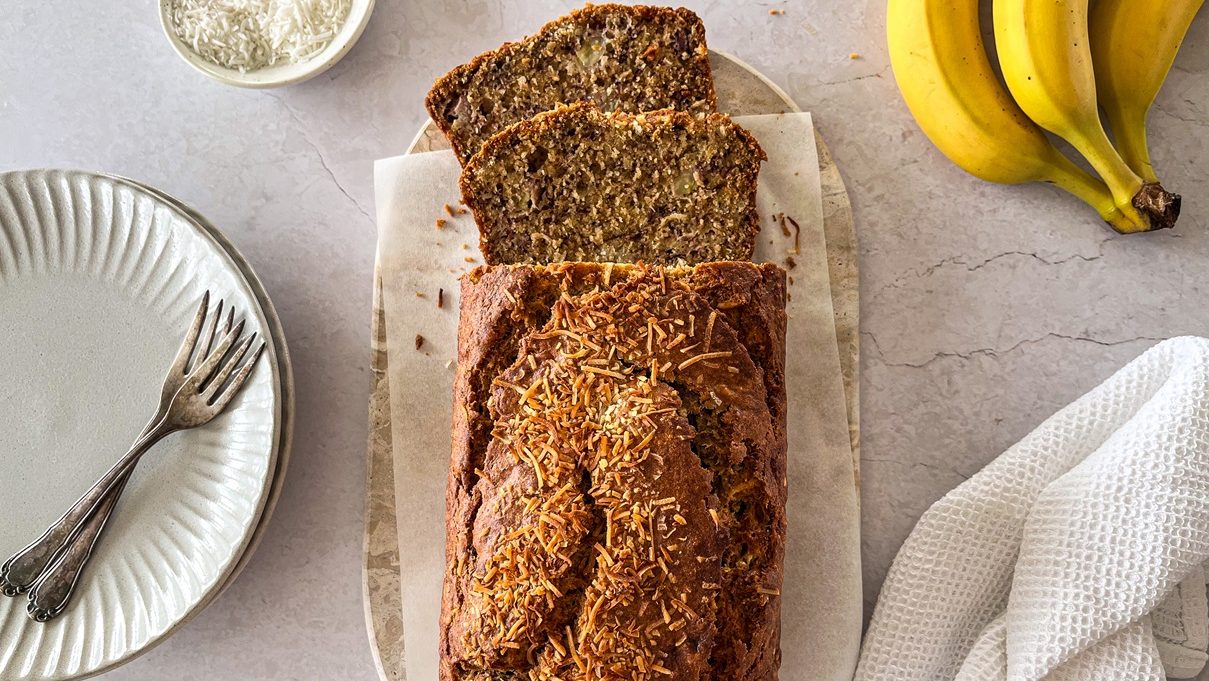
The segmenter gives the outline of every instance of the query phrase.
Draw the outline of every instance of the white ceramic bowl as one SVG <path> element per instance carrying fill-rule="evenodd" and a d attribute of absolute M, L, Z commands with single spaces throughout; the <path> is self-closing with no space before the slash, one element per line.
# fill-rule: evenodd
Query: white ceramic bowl
<path fill-rule="evenodd" d="M 337 35 L 327 47 L 305 62 L 273 66 L 243 73 L 236 69 L 230 69 L 211 63 L 196 53 L 175 35 L 170 14 L 171 0 L 159 0 L 160 22 L 165 35 L 175 51 L 186 63 L 207 76 L 226 84 L 249 88 L 273 88 L 302 82 L 322 73 L 339 61 L 352 47 L 362 34 L 371 15 L 376 0 L 352 0 L 348 17 Z"/>

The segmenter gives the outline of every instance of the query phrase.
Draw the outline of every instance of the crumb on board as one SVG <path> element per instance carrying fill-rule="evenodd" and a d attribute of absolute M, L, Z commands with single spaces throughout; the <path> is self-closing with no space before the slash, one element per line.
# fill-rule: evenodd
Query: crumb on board
<path fill-rule="evenodd" d="M 475 258 L 471 256 L 465 256 L 464 259 L 465 262 L 470 263 L 476 262 Z"/>
<path fill-rule="evenodd" d="M 447 203 L 443 207 L 444 211 L 451 217 L 455 217 L 466 214 L 468 212 L 466 208 L 459 206 L 455 207 Z"/>
<path fill-rule="evenodd" d="M 782 233 L 785 238 L 789 238 L 791 235 L 788 225 L 787 226 L 785 215 L 781 214 L 779 223 Z"/>
<path fill-rule="evenodd" d="M 800 254 L 800 235 L 801 229 L 799 224 L 792 217 L 786 216 L 786 218 L 794 230 L 794 246 L 791 252 L 793 254 Z"/>
<path fill-rule="evenodd" d="M 447 222 L 444 218 L 437 218 L 435 222 L 437 230 L 442 229 L 446 226 Z"/>
<path fill-rule="evenodd" d="M 787 256 L 785 261 L 786 269 L 789 270 L 793 270 L 797 264 L 795 259 L 791 256 Z"/>
<path fill-rule="evenodd" d="M 773 16 L 779 16 L 785 14 L 785 10 L 778 8 L 774 8 L 769 10 L 769 14 Z"/>
<path fill-rule="evenodd" d="M 445 368 L 447 369 L 451 367 L 453 365 L 454 361 L 452 358 L 445 363 Z"/>
<path fill-rule="evenodd" d="M 443 207 L 444 211 L 452 218 L 455 214 L 453 208 L 449 203 L 445 203 Z"/>
<path fill-rule="evenodd" d="M 793 275 L 789 275 L 788 278 L 788 282 L 790 286 L 793 286 L 795 282 Z"/>
<path fill-rule="evenodd" d="M 443 308 L 444 298 L 444 292 L 443 288 L 438 288 L 437 305 L 438 308 Z"/>
<path fill-rule="evenodd" d="M 424 293 L 420 291 L 415 291 L 415 296 L 422 299 L 428 297 Z"/>
<path fill-rule="evenodd" d="M 470 248 L 469 247 L 468 243 L 462 243 L 461 245 L 461 249 L 463 250 L 467 250 Z"/>
<path fill-rule="evenodd" d="M 420 334 L 416 334 L 415 339 L 415 349 L 420 350 L 423 345 L 425 341 L 424 337 Z"/>
<path fill-rule="evenodd" d="M 857 60 L 861 58 L 860 54 L 856 52 L 852 52 L 848 55 L 850 60 Z"/>

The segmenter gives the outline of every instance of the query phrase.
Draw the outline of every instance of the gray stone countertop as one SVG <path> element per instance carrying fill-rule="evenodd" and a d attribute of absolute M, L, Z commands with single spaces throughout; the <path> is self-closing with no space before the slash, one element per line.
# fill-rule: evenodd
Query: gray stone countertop
<path fill-rule="evenodd" d="M 0 169 L 60 166 L 105 170 L 151 183 L 193 204 L 226 231 L 259 273 L 279 310 L 294 359 L 299 414 L 293 456 L 276 518 L 248 569 L 226 594 L 166 643 L 106 679 L 375 679 L 363 621 L 360 582 L 372 269 L 375 245 L 371 161 L 402 152 L 425 117 L 421 99 L 435 77 L 471 56 L 529 31 L 577 4 L 566 0 L 503 1 L 380 0 L 361 43 L 336 67 L 306 84 L 270 91 L 246 91 L 210 82 L 177 59 L 160 32 L 155 3 L 117 0 L 6 0 L 0 28 Z M 861 247 L 862 295 L 863 551 L 869 607 L 897 548 L 924 509 L 1050 415 L 1162 337 L 1209 332 L 1206 187 L 1209 170 L 1209 19 L 1197 20 L 1151 118 L 1154 162 L 1168 187 L 1185 195 L 1184 214 L 1176 231 L 1131 237 L 1114 236 L 1085 206 L 1049 186 L 1000 187 L 975 180 L 948 163 L 920 133 L 898 96 L 885 52 L 884 0 L 754 2 L 684 1 L 706 20 L 711 46 L 741 56 L 787 90 L 816 120 L 849 186 Z"/>

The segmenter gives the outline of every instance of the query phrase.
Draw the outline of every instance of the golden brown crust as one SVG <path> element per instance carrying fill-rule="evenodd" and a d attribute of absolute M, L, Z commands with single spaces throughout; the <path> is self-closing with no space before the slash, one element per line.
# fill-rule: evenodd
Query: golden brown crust
<path fill-rule="evenodd" d="M 464 277 L 447 516 L 447 570 L 442 614 L 441 677 L 443 681 L 517 679 L 688 679 L 775 679 L 778 665 L 779 594 L 784 533 L 784 272 L 773 265 L 732 262 L 685 268 L 576 263 L 547 266 L 484 267 Z"/>
<path fill-rule="evenodd" d="M 696 115 L 668 109 L 635 114 L 603 112 L 592 103 L 582 102 L 545 112 L 496 134 L 465 166 L 459 180 L 464 202 L 470 207 L 480 228 L 480 247 L 488 264 L 582 261 L 644 262 L 670 265 L 751 259 L 760 225 L 756 202 L 758 172 L 766 155 L 753 135 L 723 114 Z"/>
<path fill-rule="evenodd" d="M 587 99 L 609 108 L 633 112 L 671 108 L 705 112 L 716 109 L 716 95 L 710 70 L 704 27 L 699 17 L 688 9 L 611 4 L 589 5 L 545 24 L 537 33 L 478 56 L 437 79 L 426 98 L 426 106 L 434 122 L 445 133 L 460 160 L 465 164 L 492 135 L 515 123 L 559 105 Z M 626 31 L 606 38 L 605 33 Z"/>

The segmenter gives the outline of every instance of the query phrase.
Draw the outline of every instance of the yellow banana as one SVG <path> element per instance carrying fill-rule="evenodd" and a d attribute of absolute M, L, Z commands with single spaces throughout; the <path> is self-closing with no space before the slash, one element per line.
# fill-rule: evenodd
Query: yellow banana
<path fill-rule="evenodd" d="M 1148 182 L 1158 181 L 1150 160 L 1146 131 L 1147 114 L 1172 65 L 1192 20 L 1205 0 L 1098 0 L 1090 10 L 1089 35 L 1098 99 L 1113 135 L 1115 145 L 1130 168 Z"/>
<path fill-rule="evenodd" d="M 992 182 L 1014 184 L 1038 181 L 1053 183 L 1085 201 L 1118 231 L 1143 231 L 1149 226 L 1135 210 L 1119 210 L 1105 184 L 1087 173 L 1056 149 L 1039 127 L 1025 115 L 998 81 L 983 45 L 979 25 L 978 0 L 889 0 L 887 19 L 889 50 L 894 75 L 909 109 L 929 139 L 953 162 L 973 175 Z"/>
<path fill-rule="evenodd" d="M 1022 110 L 1041 127 L 1065 139 L 1083 154 L 1104 180 L 1113 195 L 1116 208 L 1143 227 L 1118 231 L 1142 231 L 1173 226 L 1179 214 L 1180 199 L 1157 184 L 1145 182 L 1125 162 L 1109 140 L 1100 121 L 1088 34 L 1088 0 L 993 0 L 994 33 L 1001 68 L 1009 90 Z"/>

